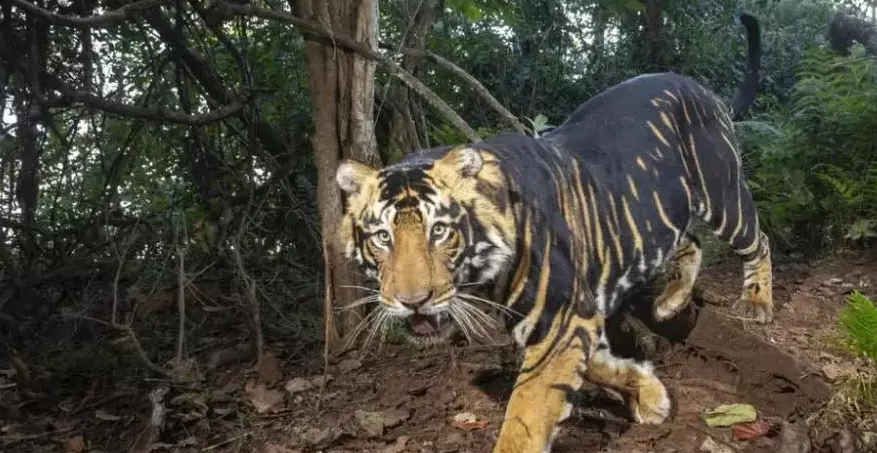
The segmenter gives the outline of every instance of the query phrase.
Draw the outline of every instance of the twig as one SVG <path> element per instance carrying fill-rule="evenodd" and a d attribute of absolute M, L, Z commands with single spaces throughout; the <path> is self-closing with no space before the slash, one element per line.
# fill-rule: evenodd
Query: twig
<path fill-rule="evenodd" d="M 238 435 L 222 441 L 218 443 L 205 447 L 200 450 L 202 452 L 210 451 L 223 446 L 240 439 L 251 436 L 253 434 L 251 430 L 246 432 Z"/>
<path fill-rule="evenodd" d="M 39 439 L 69 432 L 74 430 L 77 426 L 70 426 L 68 427 L 63 427 L 55 430 L 43 432 L 27 435 L 15 437 L 5 440 L 0 445 L 5 448 L 20 442 L 31 441 Z"/>
<path fill-rule="evenodd" d="M 334 47 L 340 47 L 377 62 L 389 72 L 398 78 L 410 88 L 421 96 L 434 108 L 456 127 L 465 133 L 468 139 L 473 142 L 481 141 L 480 136 L 443 100 L 438 95 L 410 73 L 376 51 L 346 35 L 331 32 L 317 22 L 303 19 L 287 13 L 241 4 L 234 4 L 223 1 L 217 5 L 217 13 L 224 15 L 231 13 L 287 23 L 302 28 L 304 32 L 311 35 L 318 41 Z"/>
<path fill-rule="evenodd" d="M 178 244 L 176 248 L 178 263 L 178 273 L 177 280 L 178 290 L 177 294 L 178 298 L 178 335 L 177 352 L 176 357 L 181 363 L 184 359 L 185 337 L 185 325 L 186 315 L 185 292 L 186 285 L 185 264 L 185 252 L 184 247 Z"/>
<path fill-rule="evenodd" d="M 126 242 L 120 253 L 117 249 L 116 251 L 118 260 L 118 264 L 115 273 L 113 283 L 113 298 L 111 310 L 111 324 L 118 324 L 118 311 L 119 295 L 118 288 L 124 266 L 125 259 L 131 246 L 135 241 L 138 235 L 136 228 L 139 224 L 139 218 L 134 226 L 136 226 L 130 237 Z M 114 241 L 110 244 L 116 249 Z"/>
<path fill-rule="evenodd" d="M 109 11 L 103 14 L 86 17 L 82 17 L 63 15 L 54 13 L 24 0 L 12 0 L 13 4 L 30 13 L 39 15 L 49 23 L 74 27 L 107 27 L 114 24 L 126 21 L 133 17 L 137 12 L 155 7 L 160 6 L 162 2 L 161 0 L 143 0 L 131 3 L 114 10 Z"/>
<path fill-rule="evenodd" d="M 235 237 L 231 248 L 234 260 L 236 266 L 240 277 L 245 283 L 247 298 L 251 305 L 255 334 L 257 365 L 261 364 L 264 351 L 264 342 L 261 319 L 260 305 L 256 290 L 255 280 L 246 272 L 240 251 L 240 242 Z"/>
<path fill-rule="evenodd" d="M 132 341 L 134 347 L 143 364 L 149 369 L 154 372 L 165 377 L 169 377 L 168 373 L 149 359 L 132 328 L 128 325 L 118 324 L 99 319 L 85 315 L 81 315 L 69 313 L 62 313 L 61 316 L 68 319 L 73 319 L 84 320 L 96 323 L 121 332 L 126 334 L 128 338 Z"/>

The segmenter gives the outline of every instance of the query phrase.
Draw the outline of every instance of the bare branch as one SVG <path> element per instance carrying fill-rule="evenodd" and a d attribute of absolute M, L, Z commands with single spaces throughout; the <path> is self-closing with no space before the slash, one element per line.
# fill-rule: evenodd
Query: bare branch
<path fill-rule="evenodd" d="M 331 32 L 316 22 L 303 19 L 287 13 L 245 5 L 222 2 L 217 7 L 218 14 L 226 14 L 230 13 L 254 17 L 291 24 L 301 28 L 307 33 L 315 37 L 319 41 L 331 46 L 337 46 L 356 53 L 377 62 L 388 71 L 420 95 L 456 127 L 465 133 L 468 139 L 473 142 L 481 141 L 480 136 L 443 100 L 434 92 L 411 74 L 379 53 L 348 36 Z"/>
<path fill-rule="evenodd" d="M 160 6 L 162 2 L 161 0 L 143 0 L 125 5 L 119 8 L 100 15 L 85 17 L 62 15 L 54 13 L 24 0 L 12 0 L 12 4 L 30 13 L 38 15 L 51 24 L 75 27 L 82 27 L 101 28 L 124 22 L 134 17 L 138 12 L 155 7 Z"/>
<path fill-rule="evenodd" d="M 132 342 L 134 349 L 144 365 L 150 370 L 157 374 L 168 377 L 168 373 L 149 359 L 132 328 L 128 325 L 111 323 L 107 321 L 88 316 L 62 312 L 61 316 L 68 319 L 81 320 L 89 321 L 126 334 L 128 339 Z"/>
<path fill-rule="evenodd" d="M 425 51 L 426 55 L 436 62 L 440 66 L 456 75 L 469 84 L 472 89 L 488 103 L 491 107 L 511 124 L 515 130 L 523 134 L 527 133 L 525 126 L 507 109 L 473 76 L 452 62 L 430 51 Z M 410 49 L 402 49 L 402 53 L 408 54 Z"/>
<path fill-rule="evenodd" d="M 246 295 L 252 309 L 252 313 L 255 332 L 255 344 L 256 348 L 257 364 L 261 364 L 264 353 L 264 338 L 262 329 L 261 308 L 256 289 L 256 283 L 253 277 L 248 274 L 244 266 L 242 257 L 240 251 L 240 242 L 236 237 L 230 247 L 235 265 L 239 276 L 243 281 L 246 287 Z"/>
<path fill-rule="evenodd" d="M 62 96 L 46 100 L 46 105 L 50 107 L 68 106 L 75 103 L 82 104 L 108 113 L 126 117 L 195 126 L 201 126 L 226 119 L 237 114 L 242 110 L 248 99 L 237 99 L 226 105 L 205 113 L 190 115 L 171 110 L 166 110 L 159 107 L 142 107 L 114 102 L 88 92 L 78 91 L 67 91 L 62 89 Z"/>

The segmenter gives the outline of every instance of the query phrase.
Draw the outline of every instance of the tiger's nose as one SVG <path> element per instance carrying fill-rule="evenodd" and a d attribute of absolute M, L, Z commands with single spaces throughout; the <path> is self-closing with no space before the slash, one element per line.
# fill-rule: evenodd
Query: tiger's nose
<path fill-rule="evenodd" d="M 398 302 L 409 308 L 416 308 L 422 305 L 428 301 L 432 298 L 432 291 L 419 291 L 421 292 L 411 293 L 398 294 L 394 297 Z"/>

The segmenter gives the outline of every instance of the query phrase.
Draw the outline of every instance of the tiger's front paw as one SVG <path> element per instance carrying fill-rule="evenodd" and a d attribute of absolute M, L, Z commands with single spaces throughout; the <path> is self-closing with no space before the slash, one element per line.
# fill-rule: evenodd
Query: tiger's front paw
<path fill-rule="evenodd" d="M 634 420 L 638 423 L 655 425 L 663 423 L 669 417 L 672 407 L 672 403 L 666 388 L 656 376 L 653 381 L 648 385 L 640 388 L 636 399 L 631 401 L 630 406 Z"/>

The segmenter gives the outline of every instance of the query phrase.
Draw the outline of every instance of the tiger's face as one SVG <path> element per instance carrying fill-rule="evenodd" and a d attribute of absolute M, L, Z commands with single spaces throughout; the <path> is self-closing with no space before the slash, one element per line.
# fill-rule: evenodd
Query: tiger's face
<path fill-rule="evenodd" d="M 407 318 L 408 333 L 422 342 L 436 343 L 448 339 L 457 325 L 474 334 L 487 317 L 471 303 L 475 298 L 462 290 L 490 281 L 506 269 L 512 256 L 515 240 L 512 210 L 509 205 L 505 179 L 492 155 L 472 148 L 460 147 L 450 151 L 441 159 L 404 163 L 378 170 L 353 161 L 343 162 L 336 172 L 338 186 L 348 195 L 348 207 L 340 232 L 346 255 L 358 263 L 366 276 L 380 283 L 379 292 L 374 296 L 386 318 Z"/>

